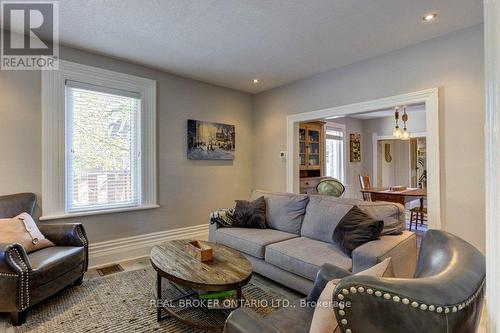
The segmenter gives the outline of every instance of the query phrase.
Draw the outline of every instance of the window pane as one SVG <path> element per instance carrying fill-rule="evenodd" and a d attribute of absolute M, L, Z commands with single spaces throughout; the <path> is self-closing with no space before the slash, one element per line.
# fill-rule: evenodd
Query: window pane
<path fill-rule="evenodd" d="M 326 175 L 329 177 L 334 177 L 344 183 L 344 147 L 343 143 L 344 137 L 344 133 L 342 129 L 338 128 L 331 127 L 327 127 L 326 136 L 325 154 L 326 166 Z"/>
<path fill-rule="evenodd" d="M 139 202 L 138 141 L 138 126 L 140 99 L 71 87 L 67 87 L 66 92 L 67 139 L 66 152 L 66 210 L 69 212 L 108 209 L 122 207 L 137 206 Z"/>

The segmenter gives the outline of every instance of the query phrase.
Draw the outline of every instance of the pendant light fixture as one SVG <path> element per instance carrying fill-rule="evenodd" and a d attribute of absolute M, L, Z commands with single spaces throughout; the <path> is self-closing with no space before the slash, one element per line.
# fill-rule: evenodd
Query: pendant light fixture
<path fill-rule="evenodd" d="M 399 107 L 395 107 L 395 127 L 393 133 L 393 137 L 398 139 L 401 138 L 401 131 L 399 127 Z"/>
<path fill-rule="evenodd" d="M 402 117 L 403 123 L 403 131 L 401 135 L 401 139 L 404 140 L 409 140 L 410 137 L 409 132 L 407 129 L 407 125 L 408 117 L 406 110 L 406 106 L 403 106 L 403 113 Z"/>

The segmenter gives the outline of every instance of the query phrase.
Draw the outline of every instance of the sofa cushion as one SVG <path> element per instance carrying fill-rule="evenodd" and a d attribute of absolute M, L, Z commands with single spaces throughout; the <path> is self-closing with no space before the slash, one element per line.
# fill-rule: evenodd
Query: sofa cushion
<path fill-rule="evenodd" d="M 299 195 L 287 193 L 274 193 L 256 190 L 252 193 L 251 200 L 254 200 L 263 195 L 267 203 L 266 214 L 267 223 L 270 228 L 299 235 L 301 229 L 302 223 L 309 197 L 305 195 Z"/>
<path fill-rule="evenodd" d="M 333 200 L 327 196 L 317 196 L 315 195 L 310 197 L 303 223 L 302 222 L 301 236 L 325 242 L 331 243 L 334 231 L 340 221 L 354 206 L 350 204 L 346 204 L 339 201 Z"/>
<path fill-rule="evenodd" d="M 35 288 L 53 280 L 73 269 L 84 262 L 85 256 L 85 251 L 84 247 L 60 246 L 55 246 L 36 251 L 29 254 L 28 257 L 33 270 L 31 274 L 30 283 L 30 288 Z"/>
<path fill-rule="evenodd" d="M 335 244 L 323 242 L 304 237 L 300 237 L 268 245 L 265 252 L 265 261 L 282 269 L 298 275 L 313 281 L 322 264 L 329 263 L 346 270 L 351 270 L 352 266 L 352 259 L 344 253 Z"/>
<path fill-rule="evenodd" d="M 249 255 L 262 259 L 264 258 L 266 245 L 298 237 L 297 235 L 271 229 L 260 229 L 238 228 L 219 228 L 216 232 L 216 243 L 225 245 L 232 248 Z"/>
<path fill-rule="evenodd" d="M 405 210 L 403 206 L 399 204 L 390 202 L 369 202 L 356 199 L 344 198 L 337 198 L 329 196 L 325 196 L 311 195 L 302 226 L 301 235 L 310 238 L 326 241 L 326 236 L 321 236 L 317 230 L 323 230 L 326 234 L 332 229 L 332 235 L 336 225 L 349 209 L 356 206 L 375 219 L 384 221 L 384 227 L 381 235 L 400 235 L 405 229 Z M 330 205 L 335 206 L 329 208 Z M 340 207 L 334 207 L 340 205 Z M 326 219 L 321 218 L 326 217 Z"/>

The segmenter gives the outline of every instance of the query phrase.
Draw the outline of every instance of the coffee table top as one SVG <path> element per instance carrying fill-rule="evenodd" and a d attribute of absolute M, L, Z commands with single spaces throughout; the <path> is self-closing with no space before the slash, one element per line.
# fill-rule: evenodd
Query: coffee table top
<path fill-rule="evenodd" d="M 190 288 L 204 290 L 218 291 L 235 289 L 244 285 L 250 281 L 252 273 L 252 264 L 242 255 L 237 251 L 223 245 L 199 241 L 210 246 L 213 248 L 213 257 L 212 261 L 203 263 L 190 255 L 186 252 L 186 246 L 190 240 L 172 240 L 153 247 L 151 251 L 151 264 L 162 277 Z"/>

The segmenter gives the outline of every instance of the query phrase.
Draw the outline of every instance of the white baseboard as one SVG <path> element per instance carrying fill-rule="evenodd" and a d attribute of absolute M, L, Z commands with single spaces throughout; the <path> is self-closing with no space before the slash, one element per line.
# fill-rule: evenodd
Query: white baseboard
<path fill-rule="evenodd" d="M 152 247 L 163 242 L 175 239 L 189 239 L 187 238 L 208 240 L 208 224 L 195 226 L 168 230 L 152 233 L 95 243 L 89 244 L 89 268 L 94 268 L 122 261 L 149 256 Z"/>

